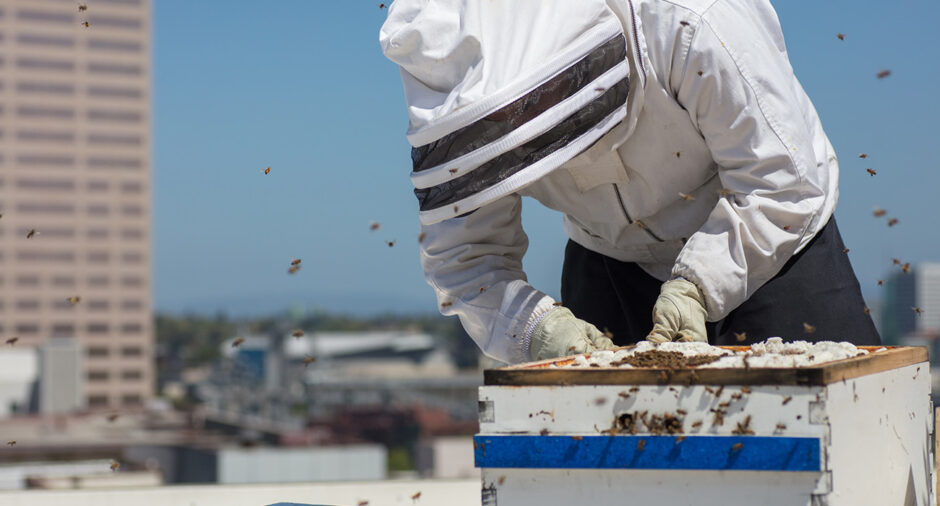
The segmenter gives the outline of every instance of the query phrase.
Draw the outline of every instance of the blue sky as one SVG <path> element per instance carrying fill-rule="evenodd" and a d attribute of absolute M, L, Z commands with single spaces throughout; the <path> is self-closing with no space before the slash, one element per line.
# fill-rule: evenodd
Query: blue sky
<path fill-rule="evenodd" d="M 383 58 L 376 39 L 386 11 L 377 2 L 293 0 L 250 1 L 154 0 L 154 296 L 157 311 L 227 312 L 233 315 L 258 315 L 285 309 L 289 304 L 362 314 L 382 311 L 433 312 L 437 306 L 418 265 L 416 203 L 408 176 L 410 169 L 409 147 L 404 136 L 407 120 L 397 68 Z M 940 259 L 938 135 L 936 118 L 940 112 L 937 25 L 940 3 L 934 0 L 905 1 L 902 9 L 881 1 L 775 1 L 794 69 L 818 111 L 841 162 L 841 196 L 836 215 L 865 295 L 872 302 L 880 296 L 876 281 L 891 274 L 893 256 L 914 263 Z M 565 240 L 559 215 L 527 199 L 523 220 L 531 243 L 524 263 L 532 285 L 557 296 Z M 871 215 L 876 206 L 901 220 L 894 228 Z M 286 271 L 292 257 L 303 259 L 301 271 L 290 277 Z M 888 79 L 874 77 L 880 69 L 892 70 Z M 371 220 L 382 224 L 378 231 L 369 231 Z M 864 169 L 871 167 L 879 173 L 871 178 Z"/>

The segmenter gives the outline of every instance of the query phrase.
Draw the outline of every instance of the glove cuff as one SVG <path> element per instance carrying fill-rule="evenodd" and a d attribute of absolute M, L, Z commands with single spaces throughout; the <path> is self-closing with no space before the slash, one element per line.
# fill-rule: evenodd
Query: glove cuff
<path fill-rule="evenodd" d="M 692 282 L 682 277 L 677 277 L 664 283 L 660 293 L 671 292 L 690 297 L 701 305 L 702 308 L 705 309 L 705 299 L 702 291 Z"/>
<path fill-rule="evenodd" d="M 530 359 L 530 350 L 532 338 L 542 322 L 551 312 L 561 306 L 556 306 L 551 298 L 546 297 L 537 304 L 531 315 L 523 333 L 521 348 L 523 356 Z"/>

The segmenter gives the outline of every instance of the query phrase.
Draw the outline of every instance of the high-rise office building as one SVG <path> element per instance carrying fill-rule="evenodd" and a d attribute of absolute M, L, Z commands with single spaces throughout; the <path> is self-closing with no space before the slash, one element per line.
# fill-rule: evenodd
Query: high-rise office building
<path fill-rule="evenodd" d="M 896 273 L 888 279 L 885 289 L 885 303 L 883 307 L 881 333 L 887 344 L 896 344 L 905 339 L 927 340 L 933 342 L 940 339 L 940 263 L 921 263 L 914 266 L 910 274 Z"/>
<path fill-rule="evenodd" d="M 71 338 L 82 349 L 83 405 L 93 409 L 130 407 L 142 404 L 151 394 L 154 377 L 150 282 L 150 0 L 0 0 L 0 249 L 0 337 L 19 337 L 16 347 L 34 347 L 51 338 Z"/>

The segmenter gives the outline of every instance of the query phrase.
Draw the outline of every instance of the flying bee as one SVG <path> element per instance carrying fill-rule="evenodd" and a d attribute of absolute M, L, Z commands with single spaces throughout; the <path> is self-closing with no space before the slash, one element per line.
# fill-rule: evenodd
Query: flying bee
<path fill-rule="evenodd" d="M 292 265 L 294 266 L 290 266 L 287 272 L 291 275 L 296 274 L 300 269 L 300 265 Z"/>
<path fill-rule="evenodd" d="M 500 476 L 497 481 L 499 485 L 503 485 L 504 484 L 506 480 L 506 476 Z M 576 438 L 581 439 L 580 437 L 576 436 L 572 436 L 572 439 Z"/>
<path fill-rule="evenodd" d="M 291 335 L 296 338 L 300 338 L 300 337 L 304 336 L 304 331 L 300 329 L 296 329 L 298 330 L 293 331 Z"/>
<path fill-rule="evenodd" d="M 271 171 L 271 167 L 269 166 L 263 170 L 263 173 L 266 175 L 270 173 Z"/>
<path fill-rule="evenodd" d="M 789 231 L 791 227 L 792 226 L 787 225 L 783 227 L 784 232 L 785 231 Z"/>
<path fill-rule="evenodd" d="M 910 272 L 910 263 L 905 263 L 902 267 L 902 272 L 906 274 Z"/>
<path fill-rule="evenodd" d="M 720 197 L 726 197 L 731 195 L 735 192 L 729 189 L 723 188 L 718 191 Z"/>
<path fill-rule="evenodd" d="M 896 218 L 892 218 L 888 220 L 887 225 L 890 227 L 892 227 L 898 223 L 900 221 Z"/>
<path fill-rule="evenodd" d="M 867 167 L 866 172 L 870 174 L 870 176 L 874 176 L 878 173 L 873 169 L 872 168 L 868 168 Z"/>
<path fill-rule="evenodd" d="M 845 254 L 849 253 L 850 249 L 848 248 L 844 248 L 843 251 L 844 255 Z"/>
<path fill-rule="evenodd" d="M 865 309 L 863 310 L 866 315 L 870 315 L 871 310 L 867 306 L 863 308 Z"/>
<path fill-rule="evenodd" d="M 73 306 L 79 303 L 81 299 L 80 296 L 72 296 L 66 299 L 66 301 L 68 301 Z"/>
<path fill-rule="evenodd" d="M 883 69 L 885 70 L 880 70 L 876 75 L 877 79 L 882 79 L 887 77 L 891 74 L 891 70 Z"/>
<path fill-rule="evenodd" d="M 421 492 L 419 491 L 412 495 L 411 498 L 413 501 L 417 501 L 421 496 Z"/>
<path fill-rule="evenodd" d="M 686 21 L 681 21 L 679 22 L 681 26 L 689 26 L 689 23 Z"/>
<path fill-rule="evenodd" d="M 680 158 L 681 157 L 681 153 L 679 151 L 675 152 L 675 154 L 676 158 Z"/>
<path fill-rule="evenodd" d="M 450 174 L 456 174 L 458 171 L 458 169 L 456 168 L 452 168 L 448 170 Z"/>
<path fill-rule="evenodd" d="M 7 345 L 13 346 L 19 339 L 19 337 L 12 337 L 10 338 L 9 338 L 5 341 Z"/>
<path fill-rule="evenodd" d="M 481 294 L 486 292 L 486 287 L 480 287 L 479 292 L 480 294 L 481 292 Z"/>
<path fill-rule="evenodd" d="M 15 440 L 11 440 L 7 442 L 7 445 L 12 447 L 16 445 L 16 441 Z"/>
<path fill-rule="evenodd" d="M 290 263 L 291 266 L 295 266 L 299 265 L 302 261 L 301 259 L 295 259 L 293 257 Z"/>
<path fill-rule="evenodd" d="M 382 9 L 386 7 L 386 4 L 384 3 L 380 3 L 379 6 L 380 9 Z"/>
<path fill-rule="evenodd" d="M 777 425 L 776 423 L 776 428 L 778 431 L 782 431 L 786 430 L 787 427 L 786 424 L 782 423 L 778 423 Z"/>
<path fill-rule="evenodd" d="M 883 286 L 884 283 L 883 280 L 879 279 L 878 281 L 877 279 L 877 285 L 879 286 Z"/>
<path fill-rule="evenodd" d="M 389 248 L 394 247 L 395 243 L 395 240 L 390 240 L 392 241 L 385 241 L 387 245 Z"/>
<path fill-rule="evenodd" d="M 867 158 L 868 155 L 865 153 L 860 153 L 859 156 L 859 158 L 863 159 Z"/>
<path fill-rule="evenodd" d="M 88 8 L 86 4 L 80 4 L 78 7 L 78 11 L 81 12 L 87 11 Z"/>
<path fill-rule="evenodd" d="M 453 206 L 453 211 L 455 214 L 459 212 L 459 207 L 456 205 Z"/>
<path fill-rule="evenodd" d="M 30 239 L 37 235 L 38 231 L 37 233 L 36 229 L 30 229 L 27 233 L 26 238 L 29 239 Z"/>
<path fill-rule="evenodd" d="M 423 241 L 426 237 L 427 234 L 423 232 L 419 234 L 418 239 L 419 244 L 423 242 Z"/>
<path fill-rule="evenodd" d="M 308 355 L 304 355 L 306 356 L 303 359 L 303 363 L 305 368 L 316 361 L 316 357 L 312 357 Z"/>
<path fill-rule="evenodd" d="M 245 342 L 245 339 L 241 337 L 238 337 L 232 341 L 231 347 L 235 348 L 239 346 Z"/>
<path fill-rule="evenodd" d="M 734 444 L 731 448 L 732 451 L 736 452 L 742 449 L 743 447 L 743 443 L 739 443 L 741 442 Z"/>
<path fill-rule="evenodd" d="M 816 331 L 816 327 L 807 323 L 803 322 L 803 326 L 805 333 L 810 334 L 814 333 Z"/>
<path fill-rule="evenodd" d="M 912 309 L 918 317 L 919 316 L 921 315 L 923 311 L 921 308 L 917 307 L 912 307 Z"/>
<path fill-rule="evenodd" d="M 703 75 L 703 71 L 701 70 L 700 69 L 697 73 L 698 76 L 702 76 Z"/>
<path fill-rule="evenodd" d="M 453 303 L 449 301 L 444 301 L 446 302 L 443 302 L 439 305 L 443 308 L 446 308 L 452 306 L 453 304 Z"/>
<path fill-rule="evenodd" d="M 742 332 L 738 333 L 736 331 L 734 334 L 737 342 L 742 342 L 746 340 L 746 332 Z"/>
<path fill-rule="evenodd" d="M 91 26 L 90 22 L 86 21 L 83 21 L 80 25 L 86 28 L 88 28 Z"/>
<path fill-rule="evenodd" d="M 369 502 L 370 501 L 364 500 L 360 500 L 362 501 L 358 501 L 357 506 L 368 506 Z"/>
<path fill-rule="evenodd" d="M 110 465 L 111 466 L 109 466 L 112 471 L 117 471 L 120 466 L 120 464 L 119 462 L 115 460 L 111 460 Z"/>
<path fill-rule="evenodd" d="M 377 222 L 373 222 L 370 222 L 370 231 L 374 231 L 379 229 L 381 225 Z"/>
<path fill-rule="evenodd" d="M 839 40 L 844 40 L 845 36 L 843 33 L 839 33 L 838 32 L 837 37 Z"/>
<path fill-rule="evenodd" d="M 643 451 L 645 447 L 645 439 L 640 439 L 637 444 L 637 451 Z"/>
<path fill-rule="evenodd" d="M 895 258 L 892 259 L 893 265 L 901 265 L 901 261 L 899 259 Z"/>
<path fill-rule="evenodd" d="M 875 208 L 873 211 L 873 215 L 876 217 L 881 217 L 885 215 L 886 213 L 885 209 Z"/>
<path fill-rule="evenodd" d="M 120 415 L 117 413 L 110 413 L 106 418 L 107 421 L 112 423 L 116 421 L 119 417 Z"/>
<path fill-rule="evenodd" d="M 692 201 L 696 198 L 688 194 L 681 192 L 679 192 L 679 196 L 684 200 L 688 201 Z"/>

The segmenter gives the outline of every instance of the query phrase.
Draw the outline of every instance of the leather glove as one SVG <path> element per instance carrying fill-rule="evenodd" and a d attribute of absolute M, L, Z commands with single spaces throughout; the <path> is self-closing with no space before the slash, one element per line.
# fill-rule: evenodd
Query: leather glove
<path fill-rule="evenodd" d="M 675 279 L 666 282 L 662 285 L 661 292 L 653 308 L 653 328 L 646 339 L 656 344 L 671 341 L 678 341 L 685 342 L 694 341 L 707 342 L 707 334 L 705 324 L 706 313 L 703 296 L 699 289 L 692 283 L 684 279 Z"/>
<path fill-rule="evenodd" d="M 592 324 L 576 318 L 570 310 L 564 307 L 553 307 L 537 324 L 532 335 L 529 347 L 529 355 L 531 360 L 540 360 L 615 348 L 614 343 Z"/>

